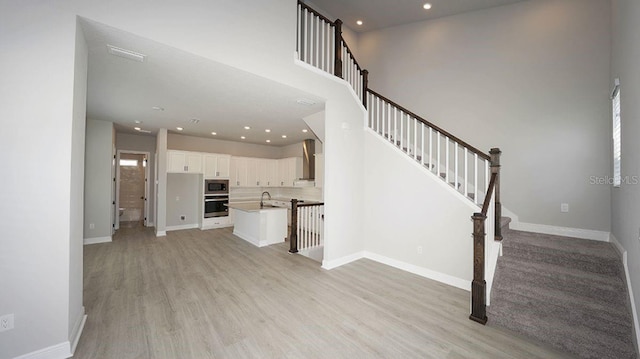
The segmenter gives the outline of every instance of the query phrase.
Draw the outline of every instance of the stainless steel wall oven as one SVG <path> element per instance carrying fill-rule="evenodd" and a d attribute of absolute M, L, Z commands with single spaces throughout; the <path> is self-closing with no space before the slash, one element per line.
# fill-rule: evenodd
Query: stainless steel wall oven
<path fill-rule="evenodd" d="M 204 197 L 204 218 L 221 217 L 228 216 L 229 190 L 229 181 L 216 179 L 217 180 L 205 180 Z"/>

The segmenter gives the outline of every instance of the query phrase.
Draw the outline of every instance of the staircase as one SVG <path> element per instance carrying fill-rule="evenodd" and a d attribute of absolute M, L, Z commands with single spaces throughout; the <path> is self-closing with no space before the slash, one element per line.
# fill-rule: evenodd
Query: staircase
<path fill-rule="evenodd" d="M 487 308 L 488 325 L 502 327 L 530 337 L 582 358 L 614 359 L 637 358 L 632 337 L 633 330 L 626 288 L 625 276 L 619 256 L 613 246 L 609 243 L 509 230 L 503 227 L 503 256 L 499 257 L 491 295 L 491 305 Z"/>
<path fill-rule="evenodd" d="M 350 85 L 354 95 L 362 104 L 367 112 L 367 128 L 420 164 L 425 170 L 448 184 L 459 199 L 473 202 L 477 207 L 477 212 L 473 214 L 473 242 L 468 243 L 474 248 L 470 319 L 480 323 L 503 327 L 530 337 L 583 358 L 636 358 L 632 335 L 633 330 L 624 275 L 620 259 L 613 247 L 607 243 L 513 231 L 508 228 L 509 219 L 501 217 L 502 206 L 500 202 L 500 150 L 496 148 L 486 153 L 369 88 L 368 83 L 369 72 L 360 67 L 342 36 L 341 20 L 332 21 L 298 0 L 297 35 L 297 52 L 299 60 L 341 78 Z M 491 306 L 486 309 L 487 294 L 491 297 Z M 504 255 L 497 259 L 501 244 Z"/>

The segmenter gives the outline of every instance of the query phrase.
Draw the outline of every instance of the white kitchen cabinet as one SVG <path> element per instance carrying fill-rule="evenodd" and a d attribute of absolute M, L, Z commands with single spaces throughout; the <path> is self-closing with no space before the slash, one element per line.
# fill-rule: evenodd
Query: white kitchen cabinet
<path fill-rule="evenodd" d="M 292 157 L 278 160 L 278 170 L 279 186 L 284 187 L 294 187 L 294 182 L 302 177 L 302 157 Z"/>
<path fill-rule="evenodd" d="M 322 188 L 323 186 L 324 174 L 324 155 L 322 154 L 315 154 L 315 180 L 314 178 L 316 188 Z"/>
<path fill-rule="evenodd" d="M 202 153 L 183 151 L 167 150 L 167 173 L 202 173 Z"/>
<path fill-rule="evenodd" d="M 247 179 L 248 169 L 248 159 L 243 157 L 231 157 L 230 176 L 230 186 L 235 187 L 247 187 L 248 185 Z"/>
<path fill-rule="evenodd" d="M 255 158 L 247 158 L 246 160 L 247 170 L 247 174 L 246 187 L 259 187 L 258 170 L 258 163 L 259 159 Z"/>
<path fill-rule="evenodd" d="M 205 179 L 224 178 L 230 178 L 230 156 L 221 154 L 203 154 L 203 170 Z"/>

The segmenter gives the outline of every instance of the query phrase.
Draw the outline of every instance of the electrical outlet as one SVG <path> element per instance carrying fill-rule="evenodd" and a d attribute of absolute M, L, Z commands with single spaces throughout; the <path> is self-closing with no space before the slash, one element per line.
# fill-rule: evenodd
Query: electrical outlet
<path fill-rule="evenodd" d="M 568 213 L 569 211 L 569 204 L 567 203 L 561 203 L 561 212 L 564 213 Z"/>
<path fill-rule="evenodd" d="M 10 330 L 14 328 L 14 314 L 6 314 L 8 315 L 1 316 L 0 319 L 0 332 Z"/>
<path fill-rule="evenodd" d="M 417 253 L 421 255 L 423 252 L 423 248 L 422 246 L 418 246 L 417 249 Z"/>
<path fill-rule="evenodd" d="M 176 201 L 180 201 L 180 197 L 178 196 L 176 196 Z"/>
<path fill-rule="evenodd" d="M 181 215 L 180 218 L 182 221 L 186 220 L 186 216 L 185 215 Z"/>
<path fill-rule="evenodd" d="M 90 223 L 89 225 L 89 229 L 95 229 L 95 224 L 94 223 Z"/>

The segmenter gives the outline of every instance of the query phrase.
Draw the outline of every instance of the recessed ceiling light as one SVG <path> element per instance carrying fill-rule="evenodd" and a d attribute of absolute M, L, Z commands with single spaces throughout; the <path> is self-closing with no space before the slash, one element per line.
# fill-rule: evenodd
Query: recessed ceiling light
<path fill-rule="evenodd" d="M 142 129 L 139 127 L 134 127 L 135 130 L 139 131 Z"/>
<path fill-rule="evenodd" d="M 287 135 L 282 135 L 282 138 L 287 138 Z"/>
<path fill-rule="evenodd" d="M 270 140 L 266 140 L 267 143 L 270 143 L 272 141 Z"/>
<path fill-rule="evenodd" d="M 432 8 L 432 5 L 429 3 L 425 3 L 423 6 L 424 9 L 428 10 Z"/>
<path fill-rule="evenodd" d="M 143 122 L 139 120 L 135 120 L 134 123 L 139 124 L 141 124 Z"/>
<path fill-rule="evenodd" d="M 154 110 L 159 111 L 164 111 L 164 108 L 157 106 L 155 106 L 151 108 Z"/>
<path fill-rule="evenodd" d="M 249 126 L 244 126 L 245 131 L 246 130 L 250 130 L 252 128 Z"/>
<path fill-rule="evenodd" d="M 303 129 L 302 131 L 303 133 L 307 133 L 309 131 L 307 129 Z"/>
<path fill-rule="evenodd" d="M 182 131 L 184 129 L 181 127 L 176 127 L 176 128 L 178 131 Z"/>
<path fill-rule="evenodd" d="M 358 21 L 357 19 L 356 24 L 360 26 L 363 25 L 363 21 L 359 20 Z"/>
<path fill-rule="evenodd" d="M 216 134 L 217 136 L 217 132 L 211 132 L 211 134 L 215 136 Z"/>
<path fill-rule="evenodd" d="M 241 139 L 246 139 L 246 137 L 245 136 L 241 136 Z"/>
<path fill-rule="evenodd" d="M 107 45 L 108 51 L 111 54 L 120 57 L 139 62 L 144 62 L 146 55 L 138 53 L 133 51 L 120 48 L 111 45 Z"/>
<path fill-rule="evenodd" d="M 272 131 L 269 129 L 265 129 L 265 132 L 269 133 Z"/>

